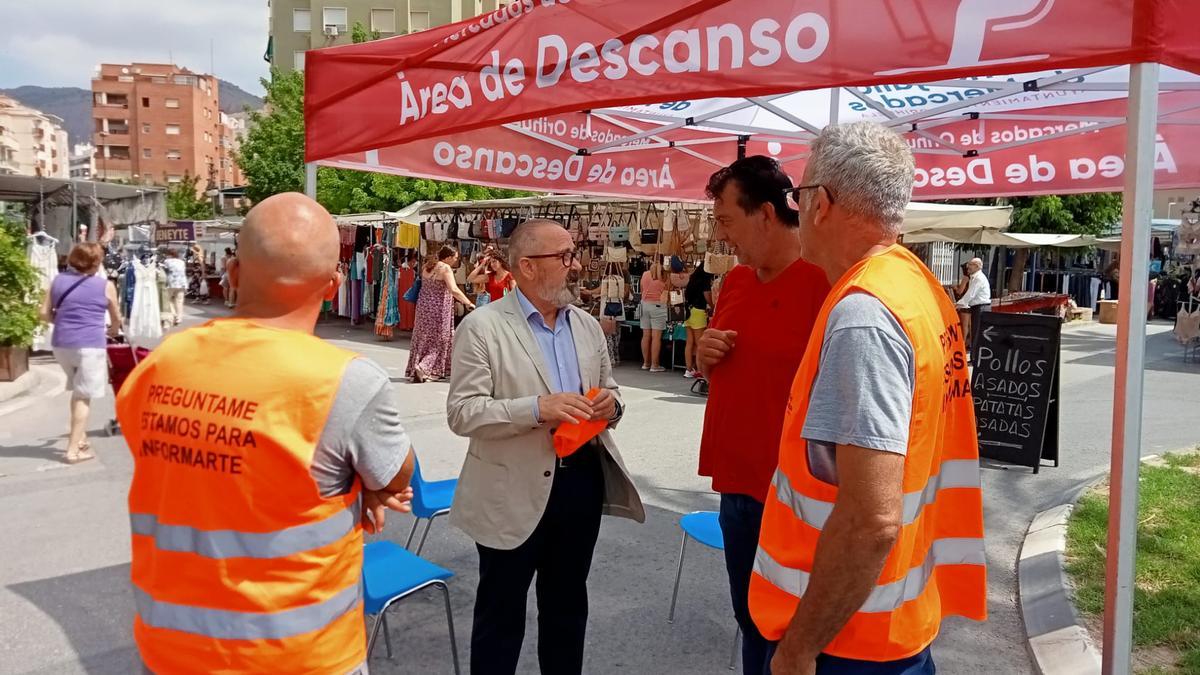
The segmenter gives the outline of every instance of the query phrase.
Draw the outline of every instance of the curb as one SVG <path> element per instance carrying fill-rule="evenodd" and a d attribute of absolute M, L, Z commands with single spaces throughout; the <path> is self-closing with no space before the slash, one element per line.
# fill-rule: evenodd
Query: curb
<path fill-rule="evenodd" d="M 7 416 L 47 399 L 57 396 L 66 390 L 67 381 L 65 375 L 60 368 L 54 365 L 39 365 L 31 366 L 30 373 L 36 373 L 36 382 L 25 391 L 0 403 L 0 417 Z"/>
<path fill-rule="evenodd" d="M 1028 639 L 1028 645 L 1038 675 L 1099 675 L 1101 671 L 1101 656 L 1085 628 L 1078 620 L 1070 597 L 1064 568 L 1067 522 L 1075 504 L 1069 503 L 1056 506 L 1037 514 L 1029 527 L 1018 558 L 1018 577 L 1020 605 Z"/>
<path fill-rule="evenodd" d="M 1065 555 L 1067 524 L 1075 503 L 1088 490 L 1104 480 L 1106 473 L 1076 491 L 1070 501 L 1038 513 L 1030 524 L 1019 554 L 1018 563 L 1019 599 L 1029 647 L 1038 675 L 1100 675 L 1102 656 L 1085 626 L 1080 623 L 1072 602 L 1065 570 Z M 1158 453 L 1141 457 L 1141 464 L 1149 466 L 1167 466 L 1166 461 Z"/>

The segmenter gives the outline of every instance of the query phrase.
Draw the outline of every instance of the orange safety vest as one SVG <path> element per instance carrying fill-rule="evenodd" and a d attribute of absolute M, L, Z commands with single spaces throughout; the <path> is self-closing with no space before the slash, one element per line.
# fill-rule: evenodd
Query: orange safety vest
<path fill-rule="evenodd" d="M 960 615 L 982 621 L 986 616 L 986 574 L 977 436 L 963 339 L 955 310 L 937 280 L 918 259 L 899 244 L 856 264 L 835 284 L 822 309 L 793 384 L 782 433 L 779 464 L 767 497 L 749 592 L 749 609 L 757 627 L 768 640 L 781 640 L 804 594 L 821 530 L 838 497 L 838 488 L 814 477 L 808 469 L 806 444 L 802 435 L 810 394 L 818 369 L 829 314 L 838 301 L 850 293 L 865 292 L 878 298 L 896 318 L 911 342 L 915 357 L 915 387 L 903 481 L 903 526 L 868 599 L 823 651 L 833 656 L 870 661 L 893 661 L 919 653 L 935 639 L 943 616 Z"/>
<path fill-rule="evenodd" d="M 365 661 L 365 630 L 360 586 L 363 542 L 360 521 L 360 483 L 357 477 L 347 495 L 323 498 L 310 472 L 313 456 L 345 368 L 355 355 L 300 332 L 269 328 L 239 319 L 223 319 L 169 337 L 135 369 L 117 396 L 117 415 L 136 464 L 129 495 L 132 536 L 132 577 L 136 608 L 133 632 L 145 666 L 158 673 L 256 672 L 347 673 Z"/>

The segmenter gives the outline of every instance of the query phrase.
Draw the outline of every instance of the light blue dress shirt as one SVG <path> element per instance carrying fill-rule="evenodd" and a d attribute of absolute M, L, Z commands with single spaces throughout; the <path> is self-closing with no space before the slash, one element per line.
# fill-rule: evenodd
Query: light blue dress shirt
<path fill-rule="evenodd" d="M 519 289 L 515 291 L 520 305 L 542 354 L 550 381 L 552 393 L 584 393 L 578 359 L 569 318 L 569 310 L 565 307 L 559 310 L 554 330 L 547 326 L 542 315 Z M 536 420 L 541 421 L 540 411 L 535 398 L 534 405 L 534 412 Z"/>

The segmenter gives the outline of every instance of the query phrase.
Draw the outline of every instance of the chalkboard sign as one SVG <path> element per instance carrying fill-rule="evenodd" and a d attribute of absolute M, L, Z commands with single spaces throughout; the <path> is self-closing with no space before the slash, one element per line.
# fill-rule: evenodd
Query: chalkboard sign
<path fill-rule="evenodd" d="M 1037 474 L 1042 459 L 1050 459 L 1058 466 L 1058 420 L 1059 360 L 1061 320 L 1055 316 L 985 312 L 980 315 L 980 324 L 973 328 L 979 333 L 973 353 L 972 388 L 981 456 L 1009 463 L 1032 467 Z"/>

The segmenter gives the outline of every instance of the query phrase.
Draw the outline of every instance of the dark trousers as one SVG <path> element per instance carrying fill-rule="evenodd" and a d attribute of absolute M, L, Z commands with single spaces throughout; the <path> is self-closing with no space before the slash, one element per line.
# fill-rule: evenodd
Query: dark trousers
<path fill-rule="evenodd" d="M 980 338 L 981 330 L 981 314 L 986 311 L 991 312 L 991 303 L 985 304 L 971 306 L 969 309 L 971 320 L 971 330 L 970 341 L 966 346 L 969 352 L 973 353 L 977 346 Z"/>
<path fill-rule="evenodd" d="M 816 675 L 935 675 L 936 669 L 930 648 L 928 648 L 911 657 L 894 661 L 882 662 L 867 661 L 831 656 L 827 654 L 820 654 L 816 661 Z M 772 675 L 769 665 L 778 643 L 769 643 L 769 647 L 766 667 L 761 672 L 765 675 Z"/>
<path fill-rule="evenodd" d="M 738 494 L 722 494 L 720 498 L 719 520 L 725 543 L 725 555 L 732 603 L 735 617 L 742 630 L 742 651 L 743 673 L 760 673 L 768 664 L 767 649 L 769 644 L 761 635 L 750 617 L 748 606 L 748 596 L 749 584 L 757 548 L 764 504 L 749 496 Z"/>
<path fill-rule="evenodd" d="M 556 467 L 545 512 L 530 538 L 513 550 L 500 550 L 478 545 L 480 569 L 471 643 L 471 671 L 474 675 L 515 674 L 525 632 L 528 589 L 535 574 L 538 618 L 538 661 L 544 675 L 567 675 L 581 673 L 588 611 L 587 579 L 599 530 L 604 493 L 600 448 L 590 443 Z"/>

